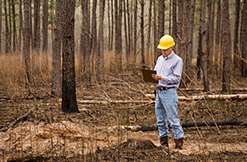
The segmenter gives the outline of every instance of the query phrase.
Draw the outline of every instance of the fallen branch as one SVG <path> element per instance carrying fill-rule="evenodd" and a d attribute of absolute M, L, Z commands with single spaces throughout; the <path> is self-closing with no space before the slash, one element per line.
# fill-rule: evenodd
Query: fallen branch
<path fill-rule="evenodd" d="M 204 91 L 204 89 L 202 88 L 179 88 L 180 90 L 185 91 Z M 231 88 L 231 91 L 247 91 L 247 88 Z M 218 88 L 214 89 L 210 89 L 210 91 L 214 92 L 215 91 L 222 91 L 222 89 Z"/>
<path fill-rule="evenodd" d="M 236 100 L 247 99 L 247 94 L 231 94 L 225 95 L 218 94 L 214 95 L 200 95 L 187 97 L 183 96 L 178 96 L 178 99 L 181 101 L 189 101 L 206 100 L 230 100 L 228 99 Z M 146 96 L 152 99 L 156 99 L 155 98 L 154 94 L 147 94 Z"/>
<path fill-rule="evenodd" d="M 23 115 L 19 117 L 8 125 L 8 126 L 1 128 L 0 131 L 3 132 L 7 131 L 8 129 L 14 127 L 18 122 L 26 120 L 28 116 L 32 114 L 34 110 L 38 109 L 36 107 L 31 109 Z"/>
<path fill-rule="evenodd" d="M 247 123 L 247 121 L 243 122 L 245 121 L 234 120 L 230 119 L 231 120 L 227 120 L 211 121 L 197 121 L 195 122 L 191 121 L 187 121 L 182 123 L 182 127 L 193 127 L 197 126 L 198 127 L 207 126 L 211 126 L 222 125 L 220 126 L 229 125 L 246 125 Z M 142 132 L 149 131 L 155 131 L 157 130 L 157 126 L 155 125 L 139 125 L 135 126 L 121 126 L 122 129 L 125 129 L 133 131 L 144 131 Z"/>

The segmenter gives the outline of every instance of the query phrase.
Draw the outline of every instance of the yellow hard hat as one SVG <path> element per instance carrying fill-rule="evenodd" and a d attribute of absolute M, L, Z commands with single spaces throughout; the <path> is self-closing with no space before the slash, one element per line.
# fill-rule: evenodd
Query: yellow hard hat
<path fill-rule="evenodd" d="M 175 45 L 175 42 L 172 36 L 168 35 L 164 35 L 160 40 L 159 44 L 157 48 L 160 49 L 164 49 L 165 50 Z"/>

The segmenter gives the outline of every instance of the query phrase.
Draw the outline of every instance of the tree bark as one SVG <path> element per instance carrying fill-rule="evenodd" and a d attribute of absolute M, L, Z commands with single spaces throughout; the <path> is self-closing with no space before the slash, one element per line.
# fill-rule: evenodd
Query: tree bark
<path fill-rule="evenodd" d="M 181 43 L 182 39 L 182 32 L 183 16 L 183 2 L 182 0 L 178 0 L 178 12 L 177 27 L 177 37 L 178 39 L 176 40 L 177 48 L 177 52 L 181 57 L 182 53 L 181 54 L 182 47 Z"/>
<path fill-rule="evenodd" d="M 247 1 L 245 0 L 243 5 L 242 18 L 242 23 L 241 40 L 241 45 L 242 59 L 241 63 L 242 67 L 242 69 L 241 73 L 243 77 L 247 77 L 247 25 L 246 27 L 247 21 Z"/>
<path fill-rule="evenodd" d="M 148 19 L 148 30 L 147 34 L 146 49 L 146 61 L 148 64 L 152 62 L 150 61 L 152 57 L 150 49 L 151 37 L 151 27 L 152 11 L 152 1 L 154 0 L 149 0 Z"/>
<path fill-rule="evenodd" d="M 91 69 L 91 64 L 90 55 L 91 57 L 90 48 L 90 44 L 92 44 L 92 53 L 94 53 L 96 51 L 97 45 L 95 41 L 97 33 L 94 32 L 98 31 L 96 29 L 96 25 L 95 28 L 92 24 L 92 43 L 90 43 L 90 21 L 90 17 L 89 15 L 90 11 L 89 4 L 89 0 L 83 0 L 81 1 L 82 13 L 82 20 L 81 37 L 80 52 L 83 57 L 84 62 L 83 63 L 83 73 L 86 78 L 86 85 L 88 88 L 91 84 L 91 74 L 92 76 Z M 92 22 L 95 23 L 96 23 L 96 18 L 93 12 L 92 18 Z M 93 9 L 95 6 L 97 1 L 95 0 L 94 0 Z M 94 12 L 96 12 L 96 7 L 95 10 Z"/>
<path fill-rule="evenodd" d="M 145 46 L 144 42 L 145 44 L 144 39 L 144 4 L 145 6 L 144 0 L 141 0 L 141 14 L 140 19 L 141 19 L 140 23 L 141 37 L 141 56 L 142 64 L 144 67 L 145 63 Z"/>
<path fill-rule="evenodd" d="M 51 39 L 53 42 L 54 36 L 54 0 L 51 0 L 50 3 L 50 11 L 51 25 Z"/>
<path fill-rule="evenodd" d="M 208 5 L 207 3 L 208 9 L 208 14 L 207 18 L 208 16 L 207 32 L 207 56 L 208 70 L 208 74 L 209 76 L 212 75 L 213 69 L 213 56 L 214 54 L 212 50 L 213 48 L 213 42 L 212 38 L 213 32 L 212 24 L 214 20 L 213 18 L 212 11 L 212 0 L 209 0 L 207 1 Z"/>
<path fill-rule="evenodd" d="M 22 5 L 22 0 L 20 0 L 19 3 L 19 36 L 18 40 L 19 39 L 18 44 L 18 48 L 21 52 L 22 46 L 22 38 L 23 24 L 23 20 Z"/>
<path fill-rule="evenodd" d="M 189 23 L 188 27 L 189 31 L 188 32 L 188 47 L 187 45 L 188 50 L 186 59 L 187 61 L 186 60 L 187 66 L 186 64 L 187 70 L 187 72 L 189 79 L 187 79 L 187 83 L 189 83 L 191 80 L 193 76 L 192 68 L 191 63 L 192 65 L 193 49 L 193 42 L 194 38 L 193 40 L 194 28 L 194 22 L 195 6 L 195 0 L 190 0 L 189 6 L 188 10 L 189 12 L 187 17 L 189 17 Z"/>
<path fill-rule="evenodd" d="M 61 31 L 62 11 L 62 0 L 56 0 L 56 4 L 55 15 L 56 15 L 55 19 L 54 38 L 52 41 L 52 79 L 51 94 L 55 96 L 60 97 L 61 95 L 61 43 L 62 35 Z"/>
<path fill-rule="evenodd" d="M 2 0 L 0 0 L 0 56 L 2 53 Z"/>
<path fill-rule="evenodd" d="M 68 113 L 79 112 L 76 99 L 76 93 L 75 72 L 75 59 L 74 54 L 75 56 L 74 45 L 74 34 L 75 12 L 75 0 L 62 0 L 62 9 L 61 7 L 62 12 L 61 16 L 63 19 L 63 21 L 61 21 L 62 33 L 62 59 L 63 57 L 62 66 L 62 111 Z"/>
<path fill-rule="evenodd" d="M 203 78 L 204 91 L 209 91 L 209 85 L 208 74 L 207 70 L 208 70 L 207 66 L 206 55 L 206 31 L 207 33 L 205 18 L 205 10 L 206 2 L 207 1 L 203 0 L 201 2 L 200 10 L 201 8 L 200 14 L 200 18 L 199 35 L 198 52 L 198 60 L 197 65 L 200 71 L 202 64 Z M 198 78 L 200 74 L 199 72 L 198 76 Z"/>
<path fill-rule="evenodd" d="M 155 66 L 156 63 L 158 50 L 157 49 L 158 43 L 157 45 L 158 40 L 157 31 L 157 23 L 156 25 L 157 17 L 156 10 L 155 3 L 156 5 L 156 0 L 153 0 L 153 20 L 154 18 L 153 23 L 153 36 L 154 34 L 153 39 L 154 48 L 153 46 L 154 50 L 153 48 L 154 52 L 153 50 L 153 58 L 154 62 L 153 62 Z"/>
<path fill-rule="evenodd" d="M 160 40 L 163 35 L 164 37 L 164 31 L 165 27 L 164 29 L 165 17 L 165 4 L 164 0 L 159 0 L 158 3 L 159 3 L 158 20 L 158 36 L 156 44 L 157 45 L 159 44 L 159 40 Z M 161 54 L 161 50 L 157 50 L 159 51 L 156 54 L 156 58 L 159 58 L 157 57 Z"/>
<path fill-rule="evenodd" d="M 221 29 L 221 0 L 218 0 L 217 7 L 217 16 L 216 29 L 215 44 L 215 65 L 216 73 L 220 72 L 219 71 L 220 65 L 219 60 L 220 62 L 221 53 L 220 49 L 222 48 L 220 48 L 221 44 L 221 31 L 220 33 Z"/>
<path fill-rule="evenodd" d="M 91 46 L 90 44 L 91 48 L 90 47 L 89 52 L 91 52 L 92 58 L 91 63 L 93 67 L 94 68 L 96 65 L 96 63 L 94 63 L 96 52 L 97 54 L 97 48 L 96 50 L 97 46 L 97 17 L 96 13 L 97 7 L 97 2 L 98 2 L 97 0 L 93 0 L 92 15 L 92 23 L 91 27 L 92 25 L 91 32 Z M 90 61 L 90 58 L 86 58 L 86 61 Z M 88 8 L 88 12 L 90 12 L 89 6 Z M 87 65 L 87 67 L 90 67 L 90 65 Z M 87 2 L 90 4 L 90 1 Z M 90 21 L 90 19 L 86 20 L 89 21 Z M 87 41 L 87 39 L 83 40 L 86 41 Z M 86 14 L 89 15 L 89 13 Z M 87 19 L 87 17 L 84 18 Z M 83 27 L 86 28 L 86 27 L 87 26 Z M 88 77 L 87 81 L 89 79 Z M 86 25 L 88 24 L 83 24 Z M 87 23 L 89 23 L 88 21 Z M 85 70 L 87 70 L 86 68 Z M 93 71 L 95 70 L 91 70 Z"/>
<path fill-rule="evenodd" d="M 25 69 L 26 75 L 28 82 L 32 88 L 33 85 L 32 70 L 31 64 L 30 47 L 30 34 L 31 30 L 30 25 L 30 7 L 31 7 L 30 0 L 24 0 L 24 24 L 23 41 L 23 48 Z"/>
<path fill-rule="evenodd" d="M 105 4 L 105 0 L 101 0 L 100 3 L 100 18 L 99 22 L 98 37 L 98 42 L 96 60 L 95 59 L 96 63 L 95 65 L 96 72 L 96 76 L 97 80 L 99 83 L 103 83 L 104 81 L 104 16 Z"/>
<path fill-rule="evenodd" d="M 11 2 L 13 1 L 9 0 L 8 1 L 8 13 L 9 15 L 8 16 L 9 20 L 8 18 L 9 24 L 9 49 L 11 53 L 12 51 L 12 20 L 11 16 L 12 18 L 11 13 Z"/>
<path fill-rule="evenodd" d="M 127 10 L 126 12 L 127 9 L 126 4 L 126 0 L 123 0 L 123 4 L 124 8 L 123 11 L 124 9 L 124 29 L 125 35 L 124 33 L 125 41 L 125 53 L 126 61 L 129 62 L 128 60 L 129 56 L 128 41 L 128 36 L 127 21 L 127 12 L 126 14 Z"/>
<path fill-rule="evenodd" d="M 134 53 L 134 63 L 136 63 L 137 51 L 137 5 L 138 7 L 137 2 L 139 1 L 135 0 L 134 7 L 134 32 L 133 30 L 134 34 L 134 42 L 132 43 L 134 43 L 133 47 Z"/>
<path fill-rule="evenodd" d="M 177 0 L 173 0 L 172 9 L 172 36 L 177 44 L 177 41 L 178 43 L 177 30 Z M 178 47 L 177 45 L 176 45 L 174 49 L 176 53 L 177 52 L 179 51 L 177 51 Z"/>
<path fill-rule="evenodd" d="M 12 18 L 13 32 L 13 49 L 14 53 L 16 50 L 16 46 L 17 38 L 16 40 L 17 35 L 16 30 L 16 19 L 15 21 L 16 16 L 15 9 L 15 5 L 14 0 L 12 0 L 12 12 L 13 20 Z"/>
<path fill-rule="evenodd" d="M 43 52 L 47 52 L 48 46 L 48 0 L 42 0 L 42 50 Z"/>
<path fill-rule="evenodd" d="M 117 61 L 116 62 L 117 66 L 116 68 L 117 72 L 122 72 L 122 0 L 115 0 L 115 56 Z"/>
<path fill-rule="evenodd" d="M 40 0 L 35 0 L 34 3 L 34 30 L 33 43 L 33 47 L 34 51 L 36 51 L 39 55 L 40 47 Z"/>
<path fill-rule="evenodd" d="M 230 24 L 229 9 L 229 2 L 228 0 L 224 0 L 222 6 L 222 33 L 223 31 L 222 39 L 223 43 L 222 45 L 223 63 L 223 74 L 222 87 L 222 91 L 225 92 L 230 92 L 230 88 L 231 72 L 231 51 L 232 53 L 231 46 L 232 48 L 231 43 Z"/>
<path fill-rule="evenodd" d="M 240 0 L 235 0 L 235 18 L 234 33 L 234 41 L 233 46 L 234 58 L 233 56 L 234 60 L 234 68 L 235 70 L 239 67 L 240 63 L 240 54 L 239 56 L 240 52 L 239 39 L 239 26 L 240 10 Z"/>
<path fill-rule="evenodd" d="M 4 7 L 5 21 L 5 52 L 6 54 L 9 53 L 10 44 L 9 35 L 9 27 L 8 22 L 7 19 L 8 21 L 8 17 L 7 14 L 8 16 L 7 9 L 7 4 L 6 0 L 4 0 Z"/>

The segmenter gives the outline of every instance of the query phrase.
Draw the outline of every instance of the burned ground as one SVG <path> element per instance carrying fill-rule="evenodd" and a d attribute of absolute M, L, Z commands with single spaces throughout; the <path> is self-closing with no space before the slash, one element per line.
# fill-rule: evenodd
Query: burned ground
<path fill-rule="evenodd" d="M 1 116 L 0 121 L 1 136 L 0 143 L 0 159 L 3 161 L 244 161 L 247 157 L 247 130 L 246 126 L 247 112 L 247 100 L 205 100 L 185 102 L 179 102 L 179 114 L 182 123 L 189 121 L 203 121 L 233 120 L 243 121 L 242 125 L 219 125 L 198 127 L 196 126 L 185 128 L 184 146 L 184 150 L 175 150 L 172 132 L 169 136 L 170 151 L 167 155 L 160 147 L 157 130 L 141 131 L 130 129 L 143 125 L 155 125 L 156 120 L 154 109 L 154 102 L 144 95 L 152 93 L 155 88 L 153 85 L 139 81 L 139 75 L 135 76 L 124 75 L 117 77 L 113 75 L 109 75 L 107 83 L 99 85 L 95 85 L 90 88 L 86 89 L 83 84 L 78 84 L 77 89 L 77 94 L 78 106 L 80 113 L 70 114 L 66 114 L 61 111 L 61 100 L 50 96 L 49 93 L 49 88 L 40 88 L 30 93 L 24 90 L 21 92 L 7 93 L 3 90 L 1 94 L 0 107 Z M 30 109 L 34 109 L 28 116 L 13 124 L 13 121 L 27 113 Z M 200 94 L 204 92 L 183 91 L 189 95 Z M 39 87 L 49 87 L 45 84 Z M 129 101 L 127 102 L 116 102 L 114 101 Z M 11 124 L 11 128 L 5 129 Z M 179 95 L 183 95 L 179 90 Z M 102 103 L 99 101 L 107 101 Z M 243 91 L 240 93 L 247 93 Z"/>

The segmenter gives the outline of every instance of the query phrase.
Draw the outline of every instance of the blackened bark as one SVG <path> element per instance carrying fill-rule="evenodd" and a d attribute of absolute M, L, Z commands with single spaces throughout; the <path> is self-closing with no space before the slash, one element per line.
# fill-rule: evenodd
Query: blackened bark
<path fill-rule="evenodd" d="M 62 7 L 62 0 L 56 0 L 56 4 L 55 15 L 56 15 L 55 19 L 54 38 L 52 41 L 52 81 L 51 94 L 55 96 L 60 97 L 61 95 L 61 38 L 62 34 L 61 31 L 62 11 L 61 13 Z"/>
<path fill-rule="evenodd" d="M 230 88 L 231 70 L 231 51 L 232 53 L 231 46 L 231 41 L 230 26 L 229 7 L 229 2 L 228 0 L 224 0 L 222 4 L 222 35 L 222 45 L 223 63 L 223 74 L 222 87 L 222 91 L 225 92 L 230 92 Z"/>
<path fill-rule="evenodd" d="M 159 43 L 160 38 L 163 36 L 164 36 L 164 31 L 165 15 L 165 4 L 164 0 L 159 0 L 158 3 L 159 3 L 158 12 L 158 36 L 156 44 L 158 45 Z M 156 54 L 156 58 L 161 54 L 161 50 L 159 50 Z"/>
<path fill-rule="evenodd" d="M 134 63 L 136 63 L 137 51 L 137 0 L 135 0 L 134 9 L 134 32 L 133 30 L 134 34 L 134 42 L 132 43 L 134 43 L 133 47 L 134 53 Z"/>
<path fill-rule="evenodd" d="M 96 63 L 95 70 L 96 68 L 96 76 L 97 80 L 99 83 L 103 83 L 104 81 L 104 16 L 105 4 L 105 0 L 101 0 L 100 3 L 100 17 L 99 21 L 98 38 L 98 43 L 96 59 L 95 61 Z"/>
<path fill-rule="evenodd" d="M 31 87 L 33 86 L 33 82 L 32 73 L 31 65 L 30 48 L 30 30 L 31 32 L 30 23 L 30 6 L 31 8 L 30 0 L 24 0 L 24 24 L 23 41 L 23 51 L 24 55 L 25 69 L 27 79 Z"/>
<path fill-rule="evenodd" d="M 91 64 L 90 55 L 91 57 L 90 48 L 90 29 L 89 25 L 90 23 L 90 19 L 89 12 L 90 14 L 89 4 L 89 0 L 83 0 L 81 1 L 82 11 L 82 15 L 83 13 L 82 19 L 82 23 L 81 38 L 80 53 L 82 54 L 84 62 L 83 71 L 86 74 L 83 76 L 86 76 L 86 84 L 88 88 L 91 84 Z M 95 42 L 94 37 L 96 37 L 97 33 L 93 33 L 96 32 L 96 25 L 95 28 L 92 24 L 92 37 L 93 35 L 92 41 L 93 47 L 92 52 L 93 54 L 96 50 L 97 46 L 97 42 Z M 92 18 L 93 18 L 92 22 L 97 21 L 93 19 L 97 17 L 94 17 L 94 12 Z M 96 3 L 96 0 L 93 2 Z"/>
<path fill-rule="evenodd" d="M 141 20 L 140 24 L 141 36 L 141 56 L 142 64 L 145 65 L 145 54 L 144 39 L 144 4 L 145 6 L 144 0 L 142 0 L 141 3 L 141 14 L 140 18 Z"/>
<path fill-rule="evenodd" d="M 33 47 L 34 51 L 37 51 L 35 52 L 39 53 L 40 47 L 40 0 L 35 0 L 34 3 L 34 25 L 33 29 L 34 27 L 33 43 Z"/>
<path fill-rule="evenodd" d="M 9 28 L 8 21 L 5 20 L 8 20 L 8 16 L 6 15 L 8 15 L 7 10 L 7 4 L 6 0 L 4 0 L 4 7 L 5 21 L 5 53 L 8 53 L 9 51 L 10 46 L 9 33 Z"/>
<path fill-rule="evenodd" d="M 19 3 L 19 33 L 18 44 L 18 48 L 21 52 L 22 46 L 22 38 L 23 24 L 23 20 L 22 5 L 22 0 L 20 0 Z"/>
<path fill-rule="evenodd" d="M 216 73 L 218 73 L 220 68 L 220 63 L 219 63 L 221 59 L 220 60 L 221 56 L 221 50 L 220 52 L 221 41 L 221 31 L 220 33 L 221 29 L 221 0 L 218 0 L 217 7 L 217 16 L 216 29 L 215 44 L 215 65 Z"/>
<path fill-rule="evenodd" d="M 234 69 L 237 69 L 239 67 L 240 63 L 239 59 L 240 57 L 239 53 L 240 54 L 239 38 L 239 26 L 240 10 L 240 0 L 235 0 L 235 18 L 234 33 L 234 41 L 233 46 L 234 58 L 233 56 L 234 60 Z"/>
<path fill-rule="evenodd" d="M 152 59 L 151 54 L 150 48 L 151 38 L 151 27 L 152 11 L 152 1 L 154 0 L 149 0 L 149 5 L 148 20 L 148 30 L 147 34 L 146 49 L 146 62 L 149 63 L 150 63 L 151 57 Z"/>
<path fill-rule="evenodd" d="M 43 0 L 42 3 L 42 50 L 43 52 L 47 52 L 48 46 L 48 0 Z"/>
<path fill-rule="evenodd" d="M 74 38 L 74 34 L 75 12 L 75 0 L 62 0 L 62 14 L 63 21 L 61 21 L 62 33 L 62 59 L 63 57 L 62 66 L 62 111 L 68 113 L 79 112 L 76 99 L 76 93 L 75 72 L 75 61 Z"/>
<path fill-rule="evenodd" d="M 16 45 L 17 41 L 16 36 L 17 38 L 16 27 L 16 19 L 15 21 L 16 16 L 15 9 L 15 5 L 14 0 L 12 0 L 12 12 L 13 20 L 12 18 L 13 32 L 13 51 L 16 51 Z"/>
<path fill-rule="evenodd" d="M 202 0 L 201 2 L 200 21 L 199 32 L 198 55 L 198 60 L 197 65 L 200 71 L 202 64 L 203 78 L 204 91 L 209 91 L 209 87 L 208 72 L 206 57 L 206 38 L 207 40 L 206 31 L 207 31 L 205 19 L 206 16 L 205 11 L 206 4 L 206 0 Z M 200 74 L 199 72 L 198 76 L 198 78 Z"/>
<path fill-rule="evenodd" d="M 242 67 L 242 71 L 241 73 L 243 77 L 247 77 L 247 24 L 246 26 L 247 22 L 247 1 L 245 0 L 243 5 L 242 18 L 242 22 L 241 39 L 241 44 L 242 60 L 242 64 L 241 62 Z"/>
<path fill-rule="evenodd" d="M 173 0 L 172 9 L 172 37 L 174 38 L 175 42 L 178 42 L 177 31 L 177 0 Z M 177 51 L 178 46 L 176 45 L 174 50 Z"/>
<path fill-rule="evenodd" d="M 0 0 L 0 38 L 2 38 L 2 0 Z M 2 45 L 1 47 L 2 43 L 2 39 L 0 39 L 0 56 L 2 53 L 2 47 L 1 49 Z"/>

